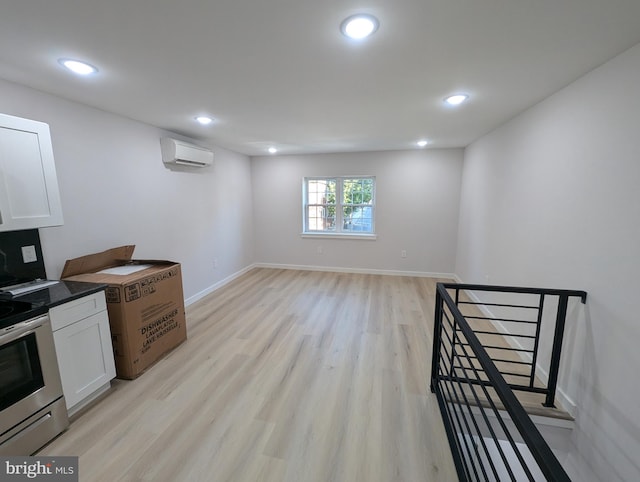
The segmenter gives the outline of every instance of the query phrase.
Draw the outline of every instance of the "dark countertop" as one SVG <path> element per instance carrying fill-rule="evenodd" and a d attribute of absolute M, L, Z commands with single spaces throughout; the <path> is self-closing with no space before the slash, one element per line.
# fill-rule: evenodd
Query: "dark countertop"
<path fill-rule="evenodd" d="M 61 304 L 78 299 L 83 297 L 103 290 L 108 286 L 107 284 L 72 281 L 65 281 L 63 280 L 54 285 L 14 298 L 14 300 L 31 303 L 35 307 L 45 307 L 48 309 Z"/>
<path fill-rule="evenodd" d="M 50 308 L 96 293 L 105 289 L 109 285 L 95 283 L 71 281 L 59 281 L 57 284 L 20 296 L 13 298 L 9 301 L 0 300 L 0 308 L 3 303 L 15 303 L 28 309 L 21 308 L 13 315 L 5 316 L 0 319 L 0 330 L 6 328 L 15 324 L 47 313 Z"/>

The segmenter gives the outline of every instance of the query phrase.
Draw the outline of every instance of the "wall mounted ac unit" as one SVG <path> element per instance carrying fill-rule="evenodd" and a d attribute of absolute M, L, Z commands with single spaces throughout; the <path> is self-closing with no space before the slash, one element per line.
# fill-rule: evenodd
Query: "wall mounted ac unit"
<path fill-rule="evenodd" d="M 164 163 L 170 165 L 181 165 L 195 167 L 203 167 L 211 165 L 213 161 L 213 152 L 209 149 L 182 141 L 170 138 L 162 138 L 161 142 L 162 158 Z"/>

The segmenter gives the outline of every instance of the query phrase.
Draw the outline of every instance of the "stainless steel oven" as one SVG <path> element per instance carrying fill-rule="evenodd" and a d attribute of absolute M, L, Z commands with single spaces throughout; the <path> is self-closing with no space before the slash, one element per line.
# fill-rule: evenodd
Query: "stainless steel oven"
<path fill-rule="evenodd" d="M 50 321 L 48 315 L 44 314 L 0 328 L 0 455 L 31 455 L 66 428 L 69 424 L 62 390 Z"/>

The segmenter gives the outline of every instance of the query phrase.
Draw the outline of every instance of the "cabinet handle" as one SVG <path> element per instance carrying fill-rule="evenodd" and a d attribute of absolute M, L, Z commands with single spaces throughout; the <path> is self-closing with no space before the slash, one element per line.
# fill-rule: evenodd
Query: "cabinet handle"
<path fill-rule="evenodd" d="M 0 225 L 3 224 L 2 213 L 1 209 L 0 212 Z"/>

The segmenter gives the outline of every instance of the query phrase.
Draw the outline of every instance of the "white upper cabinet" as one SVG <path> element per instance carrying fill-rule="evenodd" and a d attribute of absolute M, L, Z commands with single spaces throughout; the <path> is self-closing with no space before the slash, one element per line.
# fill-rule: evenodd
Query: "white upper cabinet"
<path fill-rule="evenodd" d="M 9 231 L 63 225 L 63 218 L 49 128 L 46 123 L 0 114 L 0 231 Z"/>

